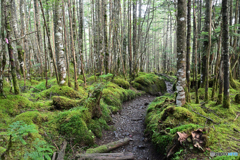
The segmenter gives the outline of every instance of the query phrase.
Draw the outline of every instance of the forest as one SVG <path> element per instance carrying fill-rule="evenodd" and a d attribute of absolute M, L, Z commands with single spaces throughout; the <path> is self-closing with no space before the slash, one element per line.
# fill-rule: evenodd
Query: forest
<path fill-rule="evenodd" d="M 240 0 L 235 0 L 0 0 L 0 133 L 0 160 L 66 160 L 75 159 L 114 160 L 118 159 L 155 160 L 198 160 L 202 159 L 227 160 L 240 160 L 240 27 Z"/>

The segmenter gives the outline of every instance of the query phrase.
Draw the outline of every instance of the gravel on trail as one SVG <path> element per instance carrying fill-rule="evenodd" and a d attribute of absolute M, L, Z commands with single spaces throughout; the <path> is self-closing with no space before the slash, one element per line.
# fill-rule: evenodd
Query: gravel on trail
<path fill-rule="evenodd" d="M 150 95 L 144 95 L 133 100 L 123 103 L 122 108 L 122 110 L 116 114 L 112 114 L 113 125 L 115 129 L 115 131 L 104 131 L 103 133 L 103 137 L 100 139 L 98 139 L 97 144 L 100 145 L 106 144 L 110 142 L 116 141 L 123 138 L 128 137 L 132 139 L 129 144 L 121 147 L 112 151 L 113 153 L 126 152 L 131 152 L 133 153 L 136 160 L 159 160 L 163 159 L 163 155 L 161 155 L 156 151 L 154 146 L 151 142 L 149 138 L 144 135 L 145 126 L 144 123 L 146 114 L 147 106 L 150 103 L 155 99 L 155 97 Z"/>
<path fill-rule="evenodd" d="M 113 131 L 104 131 L 102 139 L 97 139 L 97 145 L 101 145 L 105 144 L 122 139 L 127 137 L 132 139 L 129 144 L 118 148 L 112 151 L 112 153 L 127 152 L 133 152 L 135 160 L 160 160 L 164 159 L 164 156 L 157 152 L 155 146 L 151 142 L 150 138 L 143 134 L 146 128 L 145 123 L 146 112 L 149 104 L 157 97 L 149 95 L 143 95 L 133 100 L 123 103 L 122 110 L 112 115 L 112 120 L 113 124 L 112 126 L 116 129 Z M 167 92 L 169 93 L 173 93 L 172 88 L 173 84 L 169 82 L 166 82 Z"/>

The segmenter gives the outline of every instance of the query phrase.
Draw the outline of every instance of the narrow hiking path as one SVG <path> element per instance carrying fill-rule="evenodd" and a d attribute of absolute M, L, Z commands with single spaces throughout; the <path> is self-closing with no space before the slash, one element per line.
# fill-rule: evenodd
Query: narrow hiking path
<path fill-rule="evenodd" d="M 113 153 L 126 152 L 131 152 L 133 153 L 136 160 L 159 160 L 163 159 L 164 155 L 160 155 L 156 150 L 154 146 L 151 142 L 149 138 L 144 135 L 145 125 L 144 123 L 147 109 L 148 105 L 149 104 L 156 98 L 155 96 L 147 95 L 143 95 L 133 100 L 123 103 L 122 108 L 122 110 L 116 114 L 112 114 L 113 125 L 115 129 L 115 131 L 105 131 L 103 132 L 103 136 L 102 138 L 97 140 L 97 145 L 101 145 L 118 140 L 124 138 L 128 137 L 132 139 L 129 144 L 112 151 Z M 166 82 L 167 90 L 168 92 L 172 92 L 172 84 L 168 82 Z"/>

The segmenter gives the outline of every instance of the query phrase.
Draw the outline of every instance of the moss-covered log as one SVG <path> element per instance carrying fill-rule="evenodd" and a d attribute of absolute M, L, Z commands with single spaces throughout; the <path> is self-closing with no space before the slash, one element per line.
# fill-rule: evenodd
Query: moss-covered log
<path fill-rule="evenodd" d="M 129 152 L 124 152 L 126 153 L 101 153 L 87 154 L 83 154 L 75 156 L 81 158 L 78 160 L 83 160 L 87 159 L 92 160 L 116 160 L 114 159 L 118 160 L 116 159 L 127 160 L 134 159 L 134 157 L 133 153 Z"/>
<path fill-rule="evenodd" d="M 104 153 L 109 152 L 115 149 L 124 145 L 128 144 L 130 140 L 129 138 L 124 138 L 126 139 L 121 139 L 117 141 L 109 143 L 105 145 L 100 146 L 96 148 L 91 148 L 86 151 L 86 153 Z"/>

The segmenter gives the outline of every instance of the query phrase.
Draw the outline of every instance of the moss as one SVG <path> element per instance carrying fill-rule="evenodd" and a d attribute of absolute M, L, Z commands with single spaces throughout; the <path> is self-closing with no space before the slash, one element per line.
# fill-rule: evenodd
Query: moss
<path fill-rule="evenodd" d="M 0 155 L 2 155 L 6 150 L 6 149 L 0 146 Z"/>
<path fill-rule="evenodd" d="M 134 88 L 141 90 L 143 90 L 150 94 L 155 95 L 159 94 L 159 92 L 163 93 L 166 92 L 166 85 L 164 79 L 161 78 L 156 75 L 151 73 L 152 74 L 148 74 L 142 75 L 136 78 L 132 83 Z"/>
<path fill-rule="evenodd" d="M 49 95 L 56 96 L 54 95 L 61 96 L 65 96 L 69 98 L 76 98 L 80 99 L 84 97 L 85 96 L 87 96 L 82 94 L 81 94 L 73 89 L 67 86 L 63 86 L 61 87 L 57 85 L 55 85 L 50 88 L 40 93 L 40 97 L 47 98 L 51 96 Z"/>
<path fill-rule="evenodd" d="M 41 113 L 37 111 L 28 111 L 23 113 L 22 113 L 16 116 L 12 121 L 12 122 L 21 121 L 22 121 L 29 125 L 31 124 L 35 124 L 40 125 L 44 122 L 48 121 L 48 115 L 43 113 Z"/>
<path fill-rule="evenodd" d="M 107 150 L 107 146 L 105 145 L 101 145 L 103 146 L 100 146 L 96 148 L 91 148 L 86 151 L 86 153 L 90 154 L 93 153 L 103 153 Z"/>
<path fill-rule="evenodd" d="M 82 100 L 78 100 L 70 99 L 66 97 L 58 96 L 54 96 L 53 98 L 52 96 L 53 102 L 52 104 L 55 106 L 55 109 L 60 109 L 58 110 L 67 109 L 71 109 L 71 108 L 79 106 L 81 104 Z"/>
<path fill-rule="evenodd" d="M 46 81 L 41 81 L 43 82 L 38 83 L 35 87 L 30 90 L 33 92 L 40 92 L 44 90 L 46 90 Z M 57 82 L 55 78 L 54 79 L 48 80 L 48 86 L 51 86 L 55 84 L 56 86 Z"/>
<path fill-rule="evenodd" d="M 21 110 L 23 110 L 28 109 L 32 107 L 33 103 L 26 98 L 22 96 L 18 95 L 7 95 L 7 97 L 6 99 L 2 97 L 0 97 L 0 111 L 1 109 L 2 113 L 9 114 L 11 116 L 17 116 L 15 115 L 20 114 Z"/>
<path fill-rule="evenodd" d="M 101 138 L 102 136 L 102 130 L 105 129 L 109 129 L 109 127 L 106 122 L 103 118 L 99 118 L 101 119 L 92 120 L 94 119 L 90 120 L 90 121 L 87 125 L 89 130 L 91 130 L 97 138 Z"/>
<path fill-rule="evenodd" d="M 87 78 L 86 77 L 86 82 L 89 84 L 93 84 L 93 83 L 97 81 L 95 80 L 100 78 L 97 78 L 97 77 L 93 75 L 94 76 L 91 76 Z"/>
<path fill-rule="evenodd" d="M 235 102 L 239 104 L 240 104 L 240 94 L 237 94 L 235 97 Z"/>
<path fill-rule="evenodd" d="M 57 117 L 58 130 L 61 135 L 63 135 L 63 136 L 74 144 L 82 145 L 86 145 L 90 146 L 94 144 L 95 137 L 91 130 L 89 130 L 85 122 L 81 117 L 81 112 L 75 112 L 75 114 L 73 114 L 70 112 L 61 112 Z M 73 138 L 74 136 L 74 140 Z"/>
<path fill-rule="evenodd" d="M 125 89 L 129 89 L 130 85 L 129 82 L 121 78 L 117 78 L 113 80 L 113 84 L 114 83 L 121 87 Z"/>

